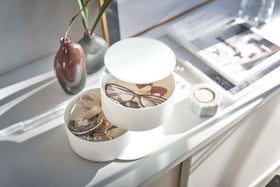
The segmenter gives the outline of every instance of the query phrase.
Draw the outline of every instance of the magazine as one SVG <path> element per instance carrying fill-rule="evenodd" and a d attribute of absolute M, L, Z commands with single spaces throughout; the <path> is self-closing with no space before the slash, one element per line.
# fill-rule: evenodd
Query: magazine
<path fill-rule="evenodd" d="M 275 63 L 275 60 L 280 58 L 280 53 L 279 54 L 280 47 L 264 38 L 253 31 L 243 23 L 239 23 L 233 20 L 226 23 L 220 27 L 190 40 L 189 36 L 184 37 L 184 34 L 175 36 L 169 32 L 169 36 L 177 41 L 180 40 L 180 44 L 197 56 L 207 64 L 233 84 L 236 85 L 253 75 L 261 71 Z M 275 54 L 278 58 L 271 58 Z"/>
<path fill-rule="evenodd" d="M 222 24 L 214 23 L 212 27 L 205 32 L 200 31 L 198 32 L 194 31 L 192 27 L 182 31 L 183 22 L 176 23 L 168 29 L 168 36 L 190 52 L 209 68 L 199 69 L 221 87 L 230 95 L 232 96 L 231 99 L 235 100 L 242 95 L 255 87 L 261 82 L 260 79 L 276 69 L 280 69 L 280 47 L 277 45 L 258 34 L 258 30 L 250 27 L 245 23 L 230 19 L 231 20 L 223 20 Z M 195 29 L 198 30 L 200 24 L 204 24 L 199 22 Z M 205 20 L 210 23 L 213 19 Z M 176 31 L 177 29 L 181 31 Z"/>

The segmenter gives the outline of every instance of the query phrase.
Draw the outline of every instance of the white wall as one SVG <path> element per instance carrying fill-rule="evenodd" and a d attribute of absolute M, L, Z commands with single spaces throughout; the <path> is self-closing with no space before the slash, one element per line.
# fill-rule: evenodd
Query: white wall
<path fill-rule="evenodd" d="M 8 71 L 10 71 L 25 64 L 43 57 L 57 51 L 59 46 L 59 40 L 64 34 L 71 18 L 78 12 L 79 8 L 76 0 L 18 0 L 6 1 L 2 0 L 0 7 L 0 75 Z M 82 25 L 81 18 L 77 18 L 71 29 L 70 34 L 73 41 L 76 41 L 82 37 L 84 31 Z M 91 22 L 95 19 L 97 3 L 99 1 L 92 1 L 89 5 L 89 10 Z"/>

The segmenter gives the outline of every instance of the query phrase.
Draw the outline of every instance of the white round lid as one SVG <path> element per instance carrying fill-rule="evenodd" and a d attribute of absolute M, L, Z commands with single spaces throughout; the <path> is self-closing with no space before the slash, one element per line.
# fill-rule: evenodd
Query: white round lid
<path fill-rule="evenodd" d="M 170 75 L 173 71 L 175 67 L 176 63 L 176 58 L 172 50 L 168 46 L 161 42 L 154 39 L 146 38 L 130 38 L 122 40 L 112 45 L 107 51 L 104 58 L 105 66 L 110 73 L 119 80 L 130 83 L 145 84 L 155 82 L 163 79 Z"/>

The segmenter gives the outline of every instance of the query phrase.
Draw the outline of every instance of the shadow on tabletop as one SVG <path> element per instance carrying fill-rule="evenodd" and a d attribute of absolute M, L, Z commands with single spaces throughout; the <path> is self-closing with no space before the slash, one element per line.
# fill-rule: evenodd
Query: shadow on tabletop
<path fill-rule="evenodd" d="M 180 102 L 175 104 L 173 113 L 172 117 L 168 120 L 168 122 L 163 125 L 163 128 L 164 134 L 169 135 L 171 135 L 183 133 L 195 127 L 201 123 L 210 118 L 201 118 L 196 114 L 192 111 L 191 104 L 189 101 L 190 100 L 184 100 Z"/>

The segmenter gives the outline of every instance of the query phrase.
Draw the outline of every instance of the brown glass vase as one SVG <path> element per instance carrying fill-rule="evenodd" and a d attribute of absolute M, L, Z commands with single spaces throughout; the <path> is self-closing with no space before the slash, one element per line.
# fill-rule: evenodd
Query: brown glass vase
<path fill-rule="evenodd" d="M 54 61 L 54 67 L 58 81 L 65 92 L 69 94 L 75 94 L 82 90 L 84 88 L 86 81 L 86 67 L 85 56 L 82 47 L 77 43 L 72 42 L 70 38 L 68 36 L 64 42 L 64 38 L 60 38 L 60 47 L 57 53 L 56 54 Z"/>

